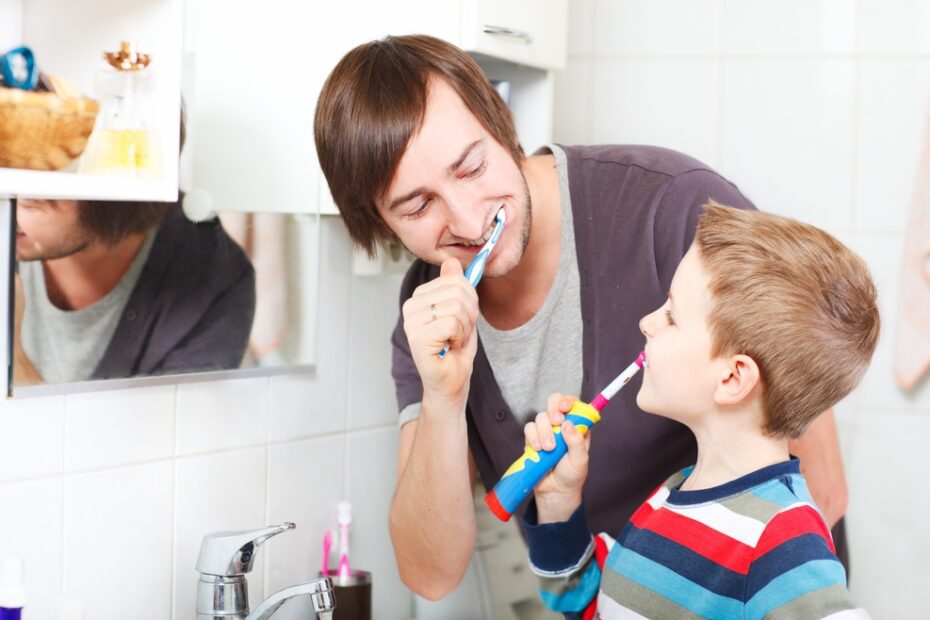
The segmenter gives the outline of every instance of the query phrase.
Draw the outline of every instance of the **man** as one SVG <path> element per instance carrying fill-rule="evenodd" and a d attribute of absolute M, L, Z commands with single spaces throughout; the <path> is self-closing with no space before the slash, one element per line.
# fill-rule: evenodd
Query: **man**
<path fill-rule="evenodd" d="M 16 255 L 19 269 L 14 344 L 14 381 L 16 385 L 238 368 L 245 351 L 255 307 L 254 269 L 240 248 L 228 237 L 216 220 L 196 225 L 185 218 L 179 204 L 23 199 L 17 201 Z"/>
<path fill-rule="evenodd" d="M 673 273 L 692 240 L 700 207 L 710 199 L 743 208 L 753 208 L 733 185 L 696 160 L 664 149 L 644 147 L 552 147 L 524 158 L 509 111 L 478 66 L 460 49 L 428 36 L 389 37 L 351 50 L 330 74 L 319 99 L 314 132 L 321 166 L 354 242 L 370 251 L 386 239 L 397 238 L 419 258 L 408 273 L 402 289 L 403 317 L 393 335 L 395 381 L 401 414 L 398 483 L 391 510 L 391 533 L 401 577 L 413 591 L 435 600 L 457 587 L 468 565 L 477 535 L 471 495 L 477 469 L 489 489 L 523 449 L 523 422 L 546 407 L 545 395 L 559 391 L 590 399 L 636 357 L 643 344 L 638 319 L 665 300 Z M 586 512 L 592 528 L 612 533 L 667 476 L 694 460 L 694 439 L 682 425 L 645 414 L 635 406 L 636 387 L 629 387 L 613 399 L 591 439 L 591 471 L 585 486 Z M 792 449 L 802 458 L 814 496 L 832 524 L 845 511 L 846 491 L 832 415 L 828 411 Z M 503 207 L 508 221 L 476 292 L 461 273 L 488 235 L 496 213 Z M 442 360 L 436 355 L 447 341 L 452 348 Z"/>

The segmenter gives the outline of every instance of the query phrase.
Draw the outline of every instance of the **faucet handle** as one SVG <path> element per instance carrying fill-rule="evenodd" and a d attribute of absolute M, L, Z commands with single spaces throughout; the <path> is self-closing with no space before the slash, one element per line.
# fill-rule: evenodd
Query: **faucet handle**
<path fill-rule="evenodd" d="M 296 527 L 294 523 L 286 522 L 282 524 L 258 530 L 224 531 L 207 534 L 203 538 L 195 570 L 202 574 L 229 577 L 243 575 L 251 571 L 255 549 L 271 537 Z"/>

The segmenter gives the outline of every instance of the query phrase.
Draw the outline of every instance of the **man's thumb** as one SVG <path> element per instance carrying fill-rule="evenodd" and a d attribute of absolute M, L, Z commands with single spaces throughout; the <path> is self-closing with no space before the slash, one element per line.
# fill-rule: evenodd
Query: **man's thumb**
<path fill-rule="evenodd" d="M 460 262 L 454 258 L 447 258 L 441 265 L 440 276 L 452 275 L 462 275 L 463 271 Z"/>

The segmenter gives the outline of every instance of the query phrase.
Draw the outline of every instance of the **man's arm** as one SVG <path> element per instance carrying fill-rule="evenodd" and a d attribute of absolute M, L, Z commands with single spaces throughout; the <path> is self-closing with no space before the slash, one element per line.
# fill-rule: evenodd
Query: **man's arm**
<path fill-rule="evenodd" d="M 801 470 L 806 479 L 814 501 L 823 513 L 831 529 L 844 514 L 847 506 L 848 492 L 833 412 L 831 408 L 816 419 L 801 437 L 788 443 L 790 452 L 800 458 Z"/>
<path fill-rule="evenodd" d="M 420 419 L 406 423 L 401 429 L 398 463 L 398 481 L 390 512 L 390 530 L 400 577 L 410 589 L 429 600 L 438 600 L 454 590 L 462 580 L 470 561 L 476 538 L 473 496 L 475 466 L 468 450 L 465 416 L 431 416 L 426 409 L 435 406 L 423 402 Z"/>
<path fill-rule="evenodd" d="M 45 382 L 43 378 L 24 350 L 22 340 L 22 326 L 25 310 L 25 294 L 21 277 L 17 273 L 14 278 L 14 313 L 13 354 L 13 382 L 15 386 L 33 385 Z"/>

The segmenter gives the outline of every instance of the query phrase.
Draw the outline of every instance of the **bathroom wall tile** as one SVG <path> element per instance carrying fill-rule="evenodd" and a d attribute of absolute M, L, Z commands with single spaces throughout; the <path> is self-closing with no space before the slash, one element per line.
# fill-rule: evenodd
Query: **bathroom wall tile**
<path fill-rule="evenodd" d="M 856 52 L 858 7 L 856 0 L 785 0 L 775 3 L 765 0 L 726 0 L 724 4 L 724 51 L 728 54 L 852 54 Z"/>
<path fill-rule="evenodd" d="M 901 0 L 894 2 L 878 0 L 861 0 L 861 27 L 860 52 L 864 54 L 930 54 L 930 0 Z"/>
<path fill-rule="evenodd" d="M 58 473 L 62 472 L 64 423 L 64 397 L 60 396 L 37 398 L 0 399 L 0 482 Z"/>
<path fill-rule="evenodd" d="M 193 618 L 196 603 L 196 586 L 198 577 L 195 568 L 203 536 L 213 531 L 259 529 L 272 524 L 266 517 L 266 447 L 261 447 L 210 455 L 177 459 L 175 463 L 176 497 L 173 577 L 174 581 L 174 618 Z M 264 553 L 264 548 L 258 554 L 248 577 L 250 600 L 253 604 L 264 599 L 263 579 Z"/>
<path fill-rule="evenodd" d="M 171 463 L 154 463 L 85 474 L 66 475 L 64 479 L 63 592 L 83 599 L 86 618 L 135 618 L 142 609 L 147 617 L 168 618 L 171 612 L 171 558 L 173 499 L 173 468 Z"/>
<path fill-rule="evenodd" d="M 930 415 L 902 414 L 873 410 L 861 416 L 861 433 L 857 440 L 858 460 L 849 470 L 850 494 L 848 517 L 851 558 L 851 590 L 856 600 L 876 618 L 921 618 L 930 606 L 930 591 L 925 587 L 930 578 L 930 568 L 926 561 L 926 550 L 930 548 L 930 528 L 926 528 L 926 515 L 930 509 L 930 495 L 922 491 L 926 488 L 926 442 L 930 434 Z"/>
<path fill-rule="evenodd" d="M 595 50 L 594 40 L 595 32 L 596 0 L 572 0 L 568 5 L 568 17 L 567 50 L 569 57 L 581 54 L 592 54 Z"/>
<path fill-rule="evenodd" d="M 138 387 L 125 390 L 71 394 L 66 397 L 65 434 L 65 471 L 71 471 L 110 466 L 172 457 L 174 453 L 175 427 L 176 385 L 150 387 Z"/>
<path fill-rule="evenodd" d="M 880 338 L 870 366 L 860 385 L 860 406 L 870 411 L 883 411 L 888 410 L 922 412 L 930 412 L 930 381 L 924 381 L 910 392 L 904 392 L 895 383 L 893 372 L 897 317 L 900 269 L 900 263 L 903 252 L 902 240 L 899 236 L 880 236 L 864 234 L 856 234 L 849 246 L 860 255 L 868 264 L 879 293 L 879 309 L 882 322 Z"/>
<path fill-rule="evenodd" d="M 267 436 L 267 423 L 268 377 L 251 378 L 179 385 L 177 399 L 177 454 L 181 455 L 225 449 L 231 449 L 265 443 Z"/>
<path fill-rule="evenodd" d="M 864 232 L 901 232 L 905 230 L 909 210 L 912 203 L 917 166 L 927 129 L 928 117 L 928 90 L 930 86 L 930 59 L 878 59 L 864 58 L 860 61 L 859 100 L 857 126 L 858 139 L 855 220 L 857 230 Z"/>
<path fill-rule="evenodd" d="M 716 61 L 684 59 L 680 60 L 648 60 L 600 61 L 595 65 L 594 84 L 594 136 L 597 143 L 642 144 L 657 145 L 682 151 L 712 166 L 717 166 L 720 128 L 720 66 Z"/>
<path fill-rule="evenodd" d="M 391 372 L 391 360 L 392 352 L 390 338 L 400 313 L 398 297 L 402 279 L 400 273 L 375 277 L 353 277 L 351 292 L 349 354 L 348 429 L 355 429 L 392 424 L 396 424 L 398 412 L 395 397 L 395 390 Z"/>
<path fill-rule="evenodd" d="M 392 428 L 351 433 L 348 437 L 348 496 L 353 506 L 354 533 L 352 537 L 352 554 L 354 567 L 372 572 L 374 586 L 373 595 L 373 608 L 379 610 L 379 615 L 386 618 L 405 618 L 409 615 L 411 602 L 410 593 L 401 581 L 397 571 L 388 526 L 388 515 L 396 483 L 398 431 Z"/>
<path fill-rule="evenodd" d="M 24 582 L 28 602 L 23 615 L 29 618 L 55 618 L 62 582 L 62 480 L 59 476 L 36 481 L 0 485 L 0 547 L 0 559 L 7 557 L 19 557 L 23 559 Z"/>
<path fill-rule="evenodd" d="M 593 136 L 593 114 L 594 104 L 593 95 L 595 62 L 588 60 L 574 60 L 569 58 L 566 69 L 555 73 L 554 104 L 554 121 L 553 134 L 555 142 L 568 145 L 596 143 Z"/>
<path fill-rule="evenodd" d="M 322 392 L 315 371 L 304 373 L 283 375 L 270 377 L 269 392 L 269 441 L 283 441 L 344 431 L 346 422 L 346 404 L 342 393 Z"/>
<path fill-rule="evenodd" d="M 721 169 L 760 209 L 804 220 L 834 233 L 846 231 L 851 227 L 850 211 L 852 200 L 854 146 L 855 68 L 853 61 L 844 59 L 824 60 L 780 59 L 762 60 L 726 60 L 725 95 L 723 117 L 723 163 Z"/>
<path fill-rule="evenodd" d="M 265 592 L 270 594 L 286 587 L 316 578 L 322 566 L 322 540 L 327 529 L 333 533 L 333 543 L 330 565 L 334 570 L 338 562 L 338 529 L 336 519 L 337 503 L 345 498 L 345 435 L 269 446 L 269 506 L 267 519 L 269 523 L 295 522 L 296 529 L 265 545 Z M 306 597 L 287 603 L 275 616 L 284 620 L 310 617 L 311 606 Z"/>
<path fill-rule="evenodd" d="M 595 9 L 596 18 L 595 31 L 596 53 L 600 55 L 633 54 L 712 54 L 719 51 L 720 3 L 716 0 L 661 0 L 650 2 L 640 2 L 636 0 L 598 0 Z"/>

